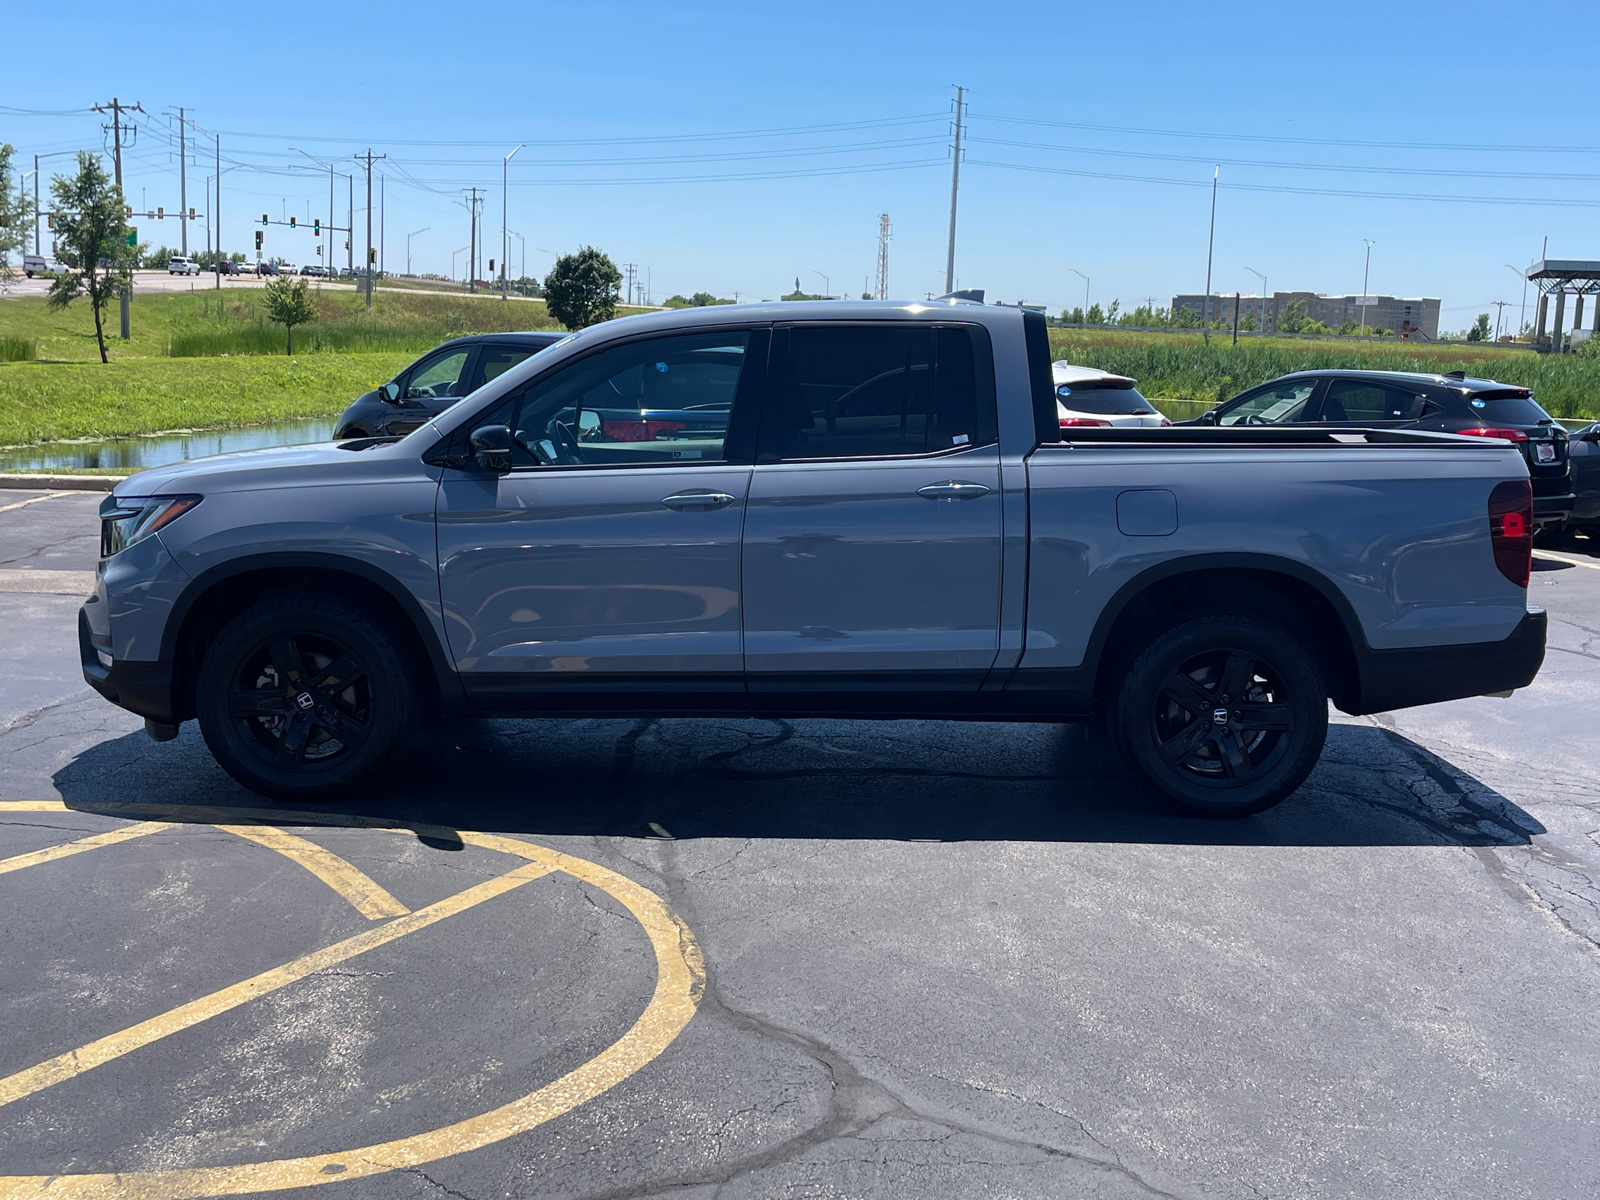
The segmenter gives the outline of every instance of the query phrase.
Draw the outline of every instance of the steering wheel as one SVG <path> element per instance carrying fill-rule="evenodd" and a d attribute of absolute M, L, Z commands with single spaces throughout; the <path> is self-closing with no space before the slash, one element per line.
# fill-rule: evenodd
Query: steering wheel
<path fill-rule="evenodd" d="M 546 431 L 559 449 L 565 464 L 578 464 L 584 461 L 581 447 L 570 429 L 564 422 L 554 418 L 547 424 Z"/>

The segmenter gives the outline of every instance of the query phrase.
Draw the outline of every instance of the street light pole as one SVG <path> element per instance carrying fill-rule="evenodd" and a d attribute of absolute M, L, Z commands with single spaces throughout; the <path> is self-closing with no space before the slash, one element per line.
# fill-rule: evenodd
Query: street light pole
<path fill-rule="evenodd" d="M 831 283 L 827 275 L 818 270 L 813 271 L 825 280 L 825 292 L 824 299 L 831 299 Z"/>
<path fill-rule="evenodd" d="M 1081 313 L 1080 326 L 1086 326 L 1090 292 L 1090 277 L 1074 268 L 1068 268 L 1069 272 L 1077 275 L 1085 280 L 1085 300 Z"/>
<path fill-rule="evenodd" d="M 411 251 L 411 240 L 416 234 L 429 231 L 430 227 L 425 227 L 407 234 L 407 256 L 406 260 L 407 266 L 406 273 L 409 278 L 412 274 L 411 266 L 412 262 Z"/>
<path fill-rule="evenodd" d="M 1361 304 L 1361 331 L 1360 335 L 1363 339 L 1366 335 L 1366 327 L 1365 314 L 1367 306 L 1368 283 L 1370 272 L 1370 252 L 1374 243 L 1370 240 L 1364 239 L 1366 246 L 1366 264 L 1364 270 L 1362 299 Z"/>
<path fill-rule="evenodd" d="M 1257 275 L 1261 280 L 1263 289 L 1261 311 L 1261 320 L 1258 332 L 1265 335 L 1267 331 L 1267 277 L 1262 273 L 1252 268 L 1246 267 L 1247 272 Z"/>
<path fill-rule="evenodd" d="M 1516 336 L 1521 337 L 1526 326 L 1526 304 L 1527 278 L 1525 272 L 1514 266 L 1506 264 L 1507 268 L 1512 270 L 1522 279 L 1522 298 L 1519 313 L 1519 325 Z"/>
<path fill-rule="evenodd" d="M 501 280 L 502 301 L 507 300 L 507 277 L 506 260 L 509 245 L 507 228 L 508 178 L 508 168 L 510 159 L 525 146 L 521 143 L 503 158 L 502 229 Z"/>
<path fill-rule="evenodd" d="M 1202 306 L 1202 331 L 1204 344 L 1209 345 L 1209 334 L 1210 295 L 1213 256 L 1217 186 L 1220 167 L 1214 167 L 1214 175 L 1211 202 L 1210 231 L 1208 237 L 1208 258 L 1205 293 Z"/>

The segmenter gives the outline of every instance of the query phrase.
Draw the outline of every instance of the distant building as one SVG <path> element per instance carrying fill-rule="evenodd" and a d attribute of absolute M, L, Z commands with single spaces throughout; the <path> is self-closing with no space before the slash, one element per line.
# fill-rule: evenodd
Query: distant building
<path fill-rule="evenodd" d="M 1348 321 L 1362 322 L 1363 318 L 1363 298 L 1359 295 L 1332 296 L 1302 291 L 1279 292 L 1269 298 L 1243 293 L 1239 298 L 1240 319 L 1247 313 L 1253 316 L 1257 328 L 1266 332 L 1276 332 L 1276 318 L 1291 301 L 1299 300 L 1305 303 L 1307 317 L 1337 330 Z M 1436 298 L 1407 298 L 1369 294 L 1365 302 L 1365 322 L 1368 328 L 1382 328 L 1402 336 L 1419 336 L 1431 340 L 1437 338 L 1441 301 Z M 1210 309 L 1211 319 L 1232 325 L 1235 299 L 1234 293 L 1212 295 Z M 1172 309 L 1186 308 L 1200 316 L 1204 312 L 1206 299 L 1203 293 L 1173 296 Z"/>

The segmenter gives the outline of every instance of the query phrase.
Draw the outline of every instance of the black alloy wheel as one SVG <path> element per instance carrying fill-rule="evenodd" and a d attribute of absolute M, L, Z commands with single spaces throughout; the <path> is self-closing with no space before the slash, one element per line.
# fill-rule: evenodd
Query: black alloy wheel
<path fill-rule="evenodd" d="M 320 800 L 343 795 L 387 766 L 413 718 L 419 694 L 417 672 L 392 629 L 352 603 L 339 597 L 300 593 L 280 593 L 264 598 L 228 623 L 213 640 L 200 665 L 196 683 L 196 708 L 202 732 L 215 759 L 236 779 L 256 792 L 286 800 Z"/>
<path fill-rule="evenodd" d="M 1285 631 L 1255 618 L 1220 615 L 1192 619 L 1157 638 L 1132 664 L 1117 698 L 1114 725 L 1123 755 L 1157 790 L 1191 810 L 1212 815 L 1240 816 L 1264 810 L 1292 794 L 1314 767 L 1327 735 L 1327 691 L 1315 658 Z"/>
<path fill-rule="evenodd" d="M 229 694 L 229 709 L 243 740 L 261 760 L 284 770 L 316 770 L 356 753 L 370 736 L 373 718 L 370 676 L 360 659 L 345 647 L 328 637 L 306 634 L 287 634 L 269 641 L 243 660 Z"/>

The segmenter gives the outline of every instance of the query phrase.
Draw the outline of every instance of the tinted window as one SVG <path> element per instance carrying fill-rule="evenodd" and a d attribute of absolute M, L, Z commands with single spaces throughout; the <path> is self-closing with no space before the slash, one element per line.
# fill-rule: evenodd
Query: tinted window
<path fill-rule="evenodd" d="M 524 361 L 537 351 L 533 348 L 524 346 L 510 346 L 486 345 L 481 348 L 478 365 L 475 369 L 474 389 L 493 380 L 506 371 Z"/>
<path fill-rule="evenodd" d="M 972 337 L 964 328 L 900 327 L 869 328 L 801 327 L 791 329 L 787 368 L 775 382 L 774 405 L 763 428 L 761 458 L 770 461 L 922 454 L 981 443 L 977 382 Z"/>
<path fill-rule="evenodd" d="M 1335 380 L 1330 385 L 1322 402 L 1320 420 L 1332 422 L 1373 422 L 1411 419 L 1420 414 L 1424 398 L 1414 390 L 1405 390 L 1361 380 Z"/>
<path fill-rule="evenodd" d="M 1315 380 L 1302 380 L 1249 393 L 1225 410 L 1220 416 L 1218 424 L 1223 425 L 1295 422 L 1303 417 L 1307 403 L 1315 388 Z"/>
<path fill-rule="evenodd" d="M 750 337 L 747 332 L 724 332 L 659 338 L 625 344 L 597 353 L 529 386 L 518 398 L 510 424 L 516 438 L 513 461 L 518 465 L 620 465 L 718 461 L 724 457 L 724 443 Z"/>
<path fill-rule="evenodd" d="M 462 374 L 470 351 L 463 348 L 450 351 L 419 363 L 408 381 L 405 394 L 407 398 L 435 398 L 459 396 L 465 393 L 460 388 Z"/>
<path fill-rule="evenodd" d="M 1474 416 L 1480 416 L 1487 422 L 1494 425 L 1533 425 L 1550 418 L 1548 413 L 1530 397 L 1515 397 L 1487 398 L 1480 396 L 1470 398 L 1469 404 Z"/>
<path fill-rule="evenodd" d="M 1157 410 L 1133 387 L 1109 388 L 1098 388 L 1091 386 L 1058 386 L 1056 392 L 1059 402 L 1069 410 L 1098 415 L 1155 415 Z"/>

